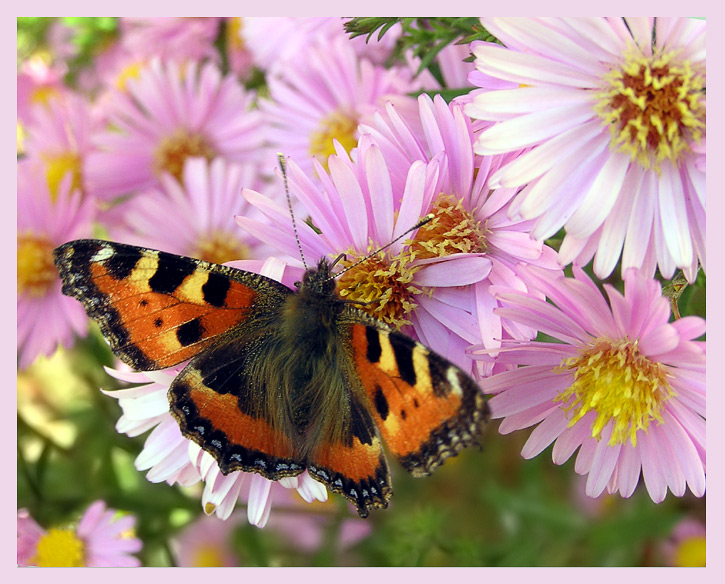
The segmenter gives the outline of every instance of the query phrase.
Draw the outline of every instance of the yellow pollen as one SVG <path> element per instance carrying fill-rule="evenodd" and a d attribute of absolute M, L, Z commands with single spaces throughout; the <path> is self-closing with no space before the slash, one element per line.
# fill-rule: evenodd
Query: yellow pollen
<path fill-rule="evenodd" d="M 247 259 L 249 256 L 249 248 L 245 245 L 235 236 L 229 233 L 220 231 L 215 232 L 202 238 L 197 242 L 195 249 L 189 255 L 209 262 L 221 264 L 231 261 Z"/>
<path fill-rule="evenodd" d="M 356 267 L 346 272 L 336 280 L 339 295 L 344 299 L 370 303 L 359 307 L 374 317 L 398 329 L 411 322 L 405 317 L 418 306 L 414 300 L 413 296 L 424 291 L 412 284 L 414 274 L 420 268 L 408 266 L 414 256 L 407 251 L 394 258 L 387 257 L 384 252 L 379 252 Z M 339 262 L 341 269 L 350 266 L 364 256 L 357 251 L 349 251 L 346 259 Z"/>
<path fill-rule="evenodd" d="M 649 57 L 633 51 L 625 59 L 619 68 L 610 70 L 602 79 L 605 84 L 597 95 L 599 100 L 594 110 L 610 128 L 612 149 L 628 154 L 632 159 L 646 169 L 653 168 L 658 171 L 661 162 L 667 160 L 677 165 L 682 155 L 690 150 L 688 143 L 698 142 L 702 139 L 706 116 L 704 71 L 693 70 L 690 61 L 678 58 L 677 51 L 659 51 Z"/>
<path fill-rule="evenodd" d="M 30 234 L 18 235 L 17 244 L 17 270 L 18 294 L 35 298 L 44 297 L 59 278 L 53 262 L 52 252 L 55 247 L 46 237 Z"/>
<path fill-rule="evenodd" d="M 136 61 L 125 66 L 117 76 L 115 81 L 115 85 L 118 90 L 123 91 L 127 91 L 127 83 L 129 79 L 138 79 L 145 64 L 143 61 Z"/>
<path fill-rule="evenodd" d="M 43 158 L 46 164 L 46 178 L 50 194 L 54 203 L 57 199 L 58 193 L 61 182 L 68 172 L 72 173 L 71 191 L 81 189 L 82 185 L 81 162 L 80 158 L 77 153 L 67 151 L 55 154 L 44 154 Z"/>
<path fill-rule="evenodd" d="M 481 253 L 486 251 L 486 229 L 481 224 L 470 212 L 463 208 L 462 201 L 450 195 L 440 195 L 436 201 L 431 211 L 435 218 L 419 229 L 411 244 L 411 249 L 417 259 L 423 259 L 448 256 L 457 253 Z"/>
<path fill-rule="evenodd" d="M 186 128 L 180 128 L 173 134 L 162 139 L 156 149 L 154 169 L 158 176 L 164 171 L 169 173 L 181 182 L 184 165 L 187 158 L 192 157 L 204 157 L 210 161 L 215 155 L 214 150 L 203 136 L 190 133 Z"/>
<path fill-rule="evenodd" d="M 652 421 L 662 422 L 661 412 L 664 404 L 674 393 L 667 379 L 667 373 L 662 364 L 652 361 L 640 353 L 637 341 L 621 340 L 615 341 L 601 338 L 594 341 L 577 356 L 566 359 L 554 370 L 558 372 L 571 371 L 574 375 L 574 382 L 554 399 L 563 403 L 565 411 L 571 413 L 570 428 L 591 410 L 597 413 L 591 428 L 591 436 L 599 441 L 603 430 L 612 419 L 613 425 L 609 445 L 623 444 L 629 439 L 634 447 L 637 442 L 637 431 L 646 431 Z"/>
<path fill-rule="evenodd" d="M 329 115 L 320 122 L 316 131 L 311 134 L 309 151 L 311 155 L 315 156 L 322 165 L 327 169 L 328 156 L 335 154 L 333 139 L 335 139 L 349 152 L 357 146 L 357 120 L 352 116 L 339 111 L 335 111 Z"/>
<path fill-rule="evenodd" d="M 65 529 L 51 528 L 47 533 L 42 536 L 38 542 L 35 555 L 32 561 L 33 564 L 42 567 L 80 567 L 84 566 L 84 544 L 76 535 L 73 531 Z"/>
<path fill-rule="evenodd" d="M 679 544 L 675 552 L 675 566 L 682 567 L 702 567 L 706 566 L 706 540 L 705 536 L 694 536 L 686 539 Z"/>

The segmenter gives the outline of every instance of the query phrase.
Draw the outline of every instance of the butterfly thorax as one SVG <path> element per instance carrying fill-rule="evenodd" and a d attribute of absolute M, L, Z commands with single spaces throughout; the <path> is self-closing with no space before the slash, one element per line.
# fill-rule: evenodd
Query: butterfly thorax
<path fill-rule="evenodd" d="M 281 348 L 284 355 L 281 389 L 284 398 L 275 403 L 288 404 L 289 410 L 285 412 L 278 412 L 278 420 L 292 436 L 302 454 L 311 452 L 323 441 L 338 440 L 341 429 L 339 422 L 343 419 L 347 402 L 346 395 L 329 389 L 346 386 L 332 377 L 341 375 L 340 364 L 342 357 L 339 339 L 339 318 L 346 305 L 335 293 L 335 281 L 331 278 L 330 263 L 324 257 L 316 267 L 306 271 L 296 293 L 290 295 L 282 306 L 280 329 Z"/>

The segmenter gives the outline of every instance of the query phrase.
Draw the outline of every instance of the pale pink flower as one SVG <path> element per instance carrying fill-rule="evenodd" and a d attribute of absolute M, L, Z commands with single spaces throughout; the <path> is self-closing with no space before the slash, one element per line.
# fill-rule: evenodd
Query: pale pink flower
<path fill-rule="evenodd" d="M 345 18 L 335 17 L 243 17 L 238 32 L 244 45 L 250 52 L 256 66 L 262 69 L 274 71 L 291 59 L 305 53 L 313 45 L 320 43 L 328 43 L 337 38 L 342 38 L 352 47 L 357 55 L 378 64 L 382 64 L 392 52 L 401 30 L 399 25 L 392 27 L 380 41 L 375 34 L 368 43 L 365 36 L 350 39 L 344 29 Z"/>
<path fill-rule="evenodd" d="M 70 240 L 91 235 L 93 212 L 92 202 L 83 199 L 80 192 L 71 190 L 72 177 L 69 172 L 60 182 L 55 197 L 50 191 L 41 171 L 33 160 L 27 159 L 17 163 L 17 273 L 18 279 L 17 302 L 17 342 L 20 368 L 26 368 L 38 355 L 51 355 L 59 345 L 68 346 L 72 344 L 74 334 L 86 335 L 88 322 L 82 306 L 73 299 L 62 295 L 60 279 L 54 265 L 52 253 L 54 248 Z"/>
<path fill-rule="evenodd" d="M 329 158 L 329 175 L 318 162 L 313 161 L 319 181 L 314 181 L 291 159 L 288 165 L 290 190 L 321 234 L 304 222 L 296 222 L 305 261 L 315 265 L 322 256 L 332 260 L 344 252 L 347 257 L 339 262 L 339 271 L 381 248 L 409 230 L 432 208 L 437 194 L 439 161 L 428 163 L 419 160 L 411 163 L 404 183 L 393 184 L 387 162 L 376 145 L 358 147 L 358 160 L 354 164 L 343 151 Z M 480 281 L 490 273 L 492 262 L 476 249 L 440 256 L 423 256 L 422 245 L 413 231 L 410 236 L 413 241 L 403 238 L 337 278 L 338 293 L 344 298 L 370 304 L 365 309 L 373 316 L 417 339 L 469 372 L 474 364 L 465 354 L 465 347 L 481 341 L 480 331 L 472 315 L 471 296 L 464 286 Z M 238 217 L 237 222 L 254 236 L 275 247 L 294 263 L 299 264 L 300 260 L 288 208 L 253 190 L 245 189 L 243 195 L 269 219 L 263 223 L 248 217 Z"/>
<path fill-rule="evenodd" d="M 495 291 L 503 307 L 497 309 L 500 315 L 535 328 L 560 342 L 505 342 L 495 360 L 519 367 L 482 380 L 481 387 L 485 392 L 495 394 L 489 401 L 494 418 L 504 418 L 500 426 L 501 434 L 536 425 L 521 453 L 526 458 L 533 458 L 554 442 L 552 457 L 560 465 L 579 449 L 574 468 L 578 474 L 587 475 L 586 494 L 595 498 L 605 490 L 628 498 L 634 492 L 641 472 L 648 492 L 655 503 L 664 500 L 668 489 L 676 496 L 685 495 L 686 485 L 696 497 L 705 493 L 705 342 L 694 340 L 705 332 L 705 320 L 691 315 L 668 323 L 671 309 L 667 298 L 662 296 L 660 284 L 632 268 L 624 271 L 625 295 L 605 283 L 609 303 L 582 270 L 574 266 L 574 278 L 557 277 L 531 266 L 524 271 L 529 283 L 545 294 L 551 303 L 518 291 L 499 289 Z M 490 350 L 477 356 L 490 359 Z"/>
<path fill-rule="evenodd" d="M 408 102 L 414 108 L 415 102 L 404 94 L 414 91 L 417 87 L 409 70 L 395 67 L 387 69 L 357 55 L 349 41 L 342 36 L 336 36 L 324 42 L 310 42 L 305 52 L 287 60 L 276 70 L 276 74 L 268 76 L 269 98 L 262 100 L 260 106 L 269 124 L 267 136 L 272 148 L 295 160 L 306 172 L 312 174 L 312 158 L 326 165 L 329 156 L 335 153 L 334 139 L 349 152 L 357 145 L 357 125 L 370 117 L 376 108 L 391 100 L 401 104 Z"/>
<path fill-rule="evenodd" d="M 258 240 L 244 237 L 234 220 L 235 215 L 256 212 L 241 195 L 243 187 L 254 187 L 262 184 L 256 165 L 232 163 L 217 157 L 211 163 L 203 158 L 189 158 L 185 163 L 181 184 L 169 174 L 161 175 L 158 187 L 145 190 L 118 209 L 114 214 L 115 222 L 107 221 L 110 239 L 201 259 L 215 263 L 223 263 L 234 260 L 267 257 Z"/>
<path fill-rule="evenodd" d="M 218 156 L 239 163 L 258 163 L 263 157 L 262 147 L 261 118 L 259 112 L 251 110 L 253 94 L 245 91 L 233 75 L 223 76 L 213 62 L 202 66 L 190 62 L 184 68 L 171 62 L 165 64 L 156 58 L 140 72 L 139 78 L 127 80 L 127 92 L 114 92 L 107 116 L 112 127 L 97 137 L 99 150 L 88 159 L 88 179 L 94 194 L 107 199 L 158 185 L 162 172 L 168 172 L 177 178 L 181 177 L 185 159 L 201 155 L 210 160 Z"/>
<path fill-rule="evenodd" d="M 489 291 L 490 285 L 507 285 L 526 291 L 527 285 L 516 273 L 517 265 L 523 262 L 559 272 L 555 250 L 529 237 L 532 221 L 508 219 L 509 200 L 516 192 L 512 189 L 500 189 L 492 196 L 489 181 L 492 174 L 517 155 L 475 156 L 473 150 L 473 128 L 460 103 L 447 104 L 439 95 L 434 100 L 424 94 L 418 98 L 419 110 L 414 118 L 400 116 L 392 104 L 374 115 L 372 126 L 360 125 L 362 150 L 368 139 L 379 148 L 388 165 L 393 192 L 402 194 L 409 170 L 415 161 L 437 162 L 439 170 L 433 191 L 435 196 L 424 211 L 433 213 L 437 218 L 419 231 L 415 238 L 419 258 L 437 257 L 443 261 L 477 254 L 489 267 L 480 279 L 461 289 L 446 287 L 442 280 L 429 299 L 423 297 L 420 303 L 430 305 L 429 310 L 440 315 L 439 320 L 458 337 L 455 346 L 482 343 L 489 348 L 499 347 L 502 338 L 531 339 L 537 331 L 498 317 L 492 309 L 498 304 Z M 444 320 L 442 316 L 455 310 L 468 314 L 457 322 Z M 460 324 L 467 319 L 478 326 L 474 336 Z M 441 335 L 428 333 L 426 339 Z M 484 366 L 484 374 L 492 372 Z"/>
<path fill-rule="evenodd" d="M 706 567 L 706 532 L 705 525 L 699 520 L 689 517 L 685 517 L 675 526 L 667 540 L 660 546 L 667 565 L 677 567 Z"/>
<path fill-rule="evenodd" d="M 214 45 L 219 30 L 220 18 L 212 17 L 168 17 L 136 18 L 124 17 L 119 20 L 122 44 L 132 53 L 139 55 L 156 56 L 164 60 L 173 60 L 178 62 L 193 61 L 200 61 L 204 59 L 219 60 L 219 55 Z"/>
<path fill-rule="evenodd" d="M 96 501 L 88 507 L 76 526 L 71 528 L 61 528 L 53 527 L 46 531 L 36 523 L 25 508 L 17 512 L 18 566 L 66 567 L 136 567 L 141 565 L 138 559 L 132 555 L 142 549 L 142 542 L 131 534 L 136 518 L 128 514 L 117 518 L 117 512 L 106 508 L 104 501 Z"/>
<path fill-rule="evenodd" d="M 68 68 L 63 64 L 48 65 L 43 59 L 35 58 L 23 62 L 17 75 L 17 114 L 19 122 L 26 125 L 32 122 L 32 108 L 37 105 L 45 106 L 52 98 L 68 92 L 63 80 Z"/>
<path fill-rule="evenodd" d="M 72 190 L 79 190 L 86 196 L 89 192 L 87 171 L 89 158 L 94 151 L 93 138 L 99 127 L 98 121 L 93 115 L 88 101 L 79 95 L 67 91 L 49 99 L 43 106 L 34 106 L 31 111 L 31 116 L 26 128 L 25 154 L 39 165 L 52 195 L 56 197 L 60 182 L 69 172 L 72 176 Z"/>
<path fill-rule="evenodd" d="M 505 44 L 473 43 L 477 67 L 488 90 L 477 92 L 466 111 L 472 117 L 497 123 L 480 134 L 475 146 L 476 152 L 489 156 L 530 147 L 529 151 L 500 170 L 491 180 L 494 187 L 520 188 L 509 213 L 513 216 L 537 220 L 531 234 L 542 241 L 564 227 L 567 233 L 560 249 L 560 261 L 565 265 L 575 260 L 582 266 L 594 257 L 593 270 L 602 279 L 610 274 L 621 258 L 621 268 L 637 267 L 652 275 L 657 265 L 664 278 L 671 278 L 676 268 L 683 270 L 690 283 L 695 279 L 699 262 L 705 267 L 705 174 L 691 145 L 703 140 L 705 133 L 705 21 L 681 18 L 482 18 L 483 26 Z M 497 89 L 491 79 L 504 82 Z"/>
<path fill-rule="evenodd" d="M 171 539 L 170 546 L 173 551 L 177 567 L 232 567 L 242 565 L 233 549 L 231 538 L 235 529 L 240 525 L 243 515 L 237 512 L 225 521 L 221 521 L 217 518 L 212 516 L 201 516 L 189 524 L 177 535 Z"/>
<path fill-rule="evenodd" d="M 285 488 L 294 488 L 306 502 L 327 500 L 327 490 L 322 484 L 314 480 L 306 471 L 296 477 L 289 477 L 276 481 L 270 481 L 255 473 L 237 472 L 223 475 L 213 457 L 184 436 L 169 410 L 167 392 L 173 380 L 183 367 L 183 364 L 166 370 L 135 373 L 124 366 L 116 370 L 107 368 L 107 372 L 119 380 L 140 385 L 135 388 L 103 392 L 119 401 L 123 413 L 116 426 L 117 431 L 133 437 L 152 430 L 135 462 L 136 469 L 147 472 L 146 477 L 151 483 L 164 482 L 189 486 L 201 481 L 205 483 L 201 501 L 202 507 L 207 515 L 215 514 L 220 520 L 229 518 L 238 500 L 246 501 L 248 522 L 259 527 L 264 527 L 269 518 L 273 501 Z M 231 262 L 234 267 L 258 272 L 281 281 L 291 287 L 295 279 L 299 279 L 299 270 L 288 270 L 279 260 L 251 261 Z"/>

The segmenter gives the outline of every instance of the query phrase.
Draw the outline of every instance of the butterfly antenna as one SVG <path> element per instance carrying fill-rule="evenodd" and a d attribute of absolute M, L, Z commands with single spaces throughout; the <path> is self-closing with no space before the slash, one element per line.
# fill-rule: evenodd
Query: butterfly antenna
<path fill-rule="evenodd" d="M 430 213 L 424 217 L 417 223 L 394 239 L 383 246 L 372 252 L 346 268 L 335 274 L 331 279 L 336 278 L 366 261 L 380 252 L 383 251 L 401 239 L 409 233 L 423 226 L 428 223 L 434 218 L 434 214 Z M 333 265 L 343 258 L 345 254 L 341 254 L 333 263 Z"/>
<path fill-rule="evenodd" d="M 286 198 L 291 218 L 294 233 L 300 255 L 304 268 L 307 269 L 308 267 L 305 260 L 297 227 L 289 192 L 288 181 L 286 169 L 286 162 L 283 153 L 277 153 L 277 156 L 283 179 Z"/>

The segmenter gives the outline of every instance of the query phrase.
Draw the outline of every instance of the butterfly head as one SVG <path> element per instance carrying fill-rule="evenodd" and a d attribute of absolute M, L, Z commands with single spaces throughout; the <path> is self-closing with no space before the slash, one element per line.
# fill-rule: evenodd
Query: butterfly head
<path fill-rule="evenodd" d="M 336 285 L 332 271 L 332 265 L 327 258 L 322 257 L 318 263 L 317 267 L 307 269 L 303 276 L 302 282 L 296 282 L 295 285 L 300 291 L 311 292 L 323 295 L 328 296 L 334 293 Z"/>

